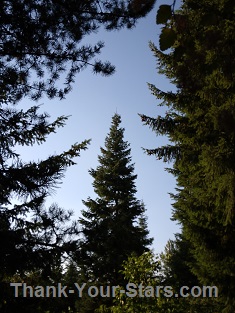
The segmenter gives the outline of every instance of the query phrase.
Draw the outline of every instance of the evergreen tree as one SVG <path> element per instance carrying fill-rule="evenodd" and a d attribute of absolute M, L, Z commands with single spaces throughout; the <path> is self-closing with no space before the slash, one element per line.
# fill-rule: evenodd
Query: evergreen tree
<path fill-rule="evenodd" d="M 197 277 L 192 273 L 190 268 L 190 264 L 194 262 L 194 260 L 190 253 L 190 246 L 188 241 L 184 240 L 182 234 L 176 234 L 175 240 L 169 240 L 166 245 L 163 253 L 161 253 L 162 268 L 165 285 L 172 286 L 175 290 L 179 290 L 181 286 L 186 286 L 191 287 L 199 285 Z"/>
<path fill-rule="evenodd" d="M 78 287 L 79 285 L 81 289 L 80 295 L 77 291 L 73 294 L 68 294 L 68 297 L 64 299 L 63 303 L 64 302 L 71 313 L 77 313 L 94 312 L 94 307 L 97 307 L 96 303 L 99 298 L 93 298 L 89 295 L 88 290 L 92 286 L 94 286 L 94 283 L 87 280 L 87 276 L 81 269 L 74 261 L 70 260 L 62 279 L 63 285 L 68 286 L 68 290 L 71 289 L 75 289 L 74 283 L 77 283 Z"/>
<path fill-rule="evenodd" d="M 201 288 L 202 286 L 196 275 L 192 273 L 191 264 L 195 263 L 195 260 L 190 250 L 190 242 L 186 240 L 182 234 L 176 234 L 175 240 L 170 240 L 168 241 L 164 252 L 160 254 L 162 269 L 161 267 L 162 275 L 162 279 L 161 284 L 165 286 L 171 286 L 173 289 L 175 294 L 177 293 L 179 297 L 172 297 L 171 299 L 167 299 L 168 304 L 171 308 L 172 312 L 182 313 L 186 312 L 193 313 L 210 313 L 221 312 L 221 305 L 220 305 L 217 297 L 194 297 L 190 294 L 190 290 L 193 290 L 194 286 L 198 286 Z M 186 286 L 190 289 L 186 290 L 182 290 L 184 294 L 188 292 L 189 296 L 185 297 L 180 294 L 181 287 Z"/>
<path fill-rule="evenodd" d="M 94 200 L 89 197 L 87 201 L 83 201 L 87 209 L 82 211 L 83 216 L 80 220 L 83 236 L 79 253 L 81 265 L 89 278 L 100 283 L 115 285 L 122 284 L 124 281 L 123 275 L 119 272 L 123 262 L 131 254 L 140 255 L 147 250 L 153 239 L 148 239 L 148 232 L 144 215 L 145 209 L 143 203 L 135 198 L 136 193 L 135 180 L 137 176 L 133 174 L 134 166 L 131 162 L 129 143 L 124 141 L 124 128 L 120 128 L 121 119 L 120 115 L 115 114 L 112 119 L 112 124 L 108 135 L 105 140 L 105 148 L 101 148 L 101 154 L 98 158 L 100 164 L 95 170 L 91 168 L 90 173 L 94 179 L 93 186 L 98 197 Z"/>
<path fill-rule="evenodd" d="M 36 143 L 40 144 L 44 142 L 49 134 L 55 132 L 57 128 L 64 125 L 66 117 L 60 117 L 50 124 L 48 114 L 38 114 L 38 107 L 33 107 L 26 111 L 8 107 L 0 107 L 0 244 L 1 248 L 0 261 L 0 283 L 9 283 L 16 273 L 24 280 L 27 273 L 39 271 L 42 278 L 48 281 L 48 277 L 53 278 L 53 269 L 60 264 L 64 254 L 70 254 L 76 247 L 78 231 L 77 223 L 71 223 L 71 212 L 67 212 L 54 203 L 48 209 L 45 205 L 45 201 L 63 176 L 67 167 L 75 164 L 74 158 L 80 155 L 81 150 L 86 149 L 88 141 L 78 144 L 74 144 L 69 150 L 57 155 L 51 155 L 47 159 L 39 161 L 24 162 L 15 150 L 17 146 L 30 146 Z M 20 312 L 20 303 L 15 306 L 16 311 L 12 308 L 11 296 L 7 301 L 0 293 L 0 304 L 6 312 Z"/>
<path fill-rule="evenodd" d="M 114 73 L 114 67 L 109 63 L 94 59 L 101 51 L 105 43 L 99 42 L 94 45 L 84 45 L 80 42 L 89 34 L 97 32 L 99 28 L 103 27 L 107 30 L 120 29 L 124 27 L 133 28 L 138 19 L 146 15 L 153 7 L 155 0 L 147 0 L 143 1 L 135 0 L 117 0 L 113 1 L 101 0 L 90 0 L 86 1 L 76 0 L 2 0 L 0 7 L 0 53 L 1 57 L 0 66 L 0 102 L 17 101 L 28 94 L 32 99 L 39 99 L 44 92 L 49 98 L 58 97 L 63 98 L 65 94 L 69 92 L 75 75 L 88 66 L 92 66 L 93 72 L 108 75 Z M 59 88 L 55 83 L 59 78 L 61 73 L 66 76 L 64 88 Z M 33 74 L 34 81 L 30 80 Z"/>
<path fill-rule="evenodd" d="M 100 26 L 110 30 L 125 27 L 133 27 L 138 19 L 146 15 L 152 8 L 154 1 L 125 1 L 29 0 L 3 0 L 0 5 L 0 27 L 1 31 L 0 40 L 0 140 L 0 243 L 1 247 L 0 264 L 0 283 L 8 282 L 16 272 L 24 279 L 26 273 L 39 271 L 43 278 L 53 277 L 52 268 L 58 264 L 65 253 L 70 253 L 76 246 L 76 239 L 72 236 L 78 234 L 77 223 L 69 224 L 71 213 L 65 211 L 54 204 L 48 208 L 45 207 L 45 199 L 57 185 L 67 167 L 74 164 L 73 158 L 80 155 L 80 150 L 86 149 L 88 141 L 74 145 L 67 151 L 40 161 L 24 162 L 15 150 L 17 145 L 26 146 L 43 143 L 49 134 L 55 132 L 57 127 L 63 126 L 66 118 L 60 117 L 52 123 L 47 122 L 48 115 L 38 113 L 38 107 L 34 106 L 26 111 L 18 110 L 10 105 L 27 96 L 36 101 L 45 93 L 49 98 L 58 97 L 63 98 L 71 89 L 71 85 L 74 80 L 75 75 L 87 66 L 91 66 L 94 72 L 108 75 L 113 73 L 114 67 L 107 62 L 93 61 L 95 56 L 99 54 L 104 44 L 100 42 L 93 46 L 89 45 L 79 45 L 86 35 L 96 32 Z M 0 309 L 6 312 L 20 311 L 24 305 L 12 307 L 0 294 Z M 65 74 L 65 83 L 62 89 L 55 85 L 61 74 Z"/>
<path fill-rule="evenodd" d="M 155 154 L 157 158 L 166 161 L 173 161 L 173 169 L 168 170 L 177 177 L 177 194 L 171 196 L 175 199 L 174 208 L 174 218 L 181 223 L 185 239 L 188 240 L 191 252 L 195 261 L 191 263 L 191 268 L 202 284 L 217 285 L 226 312 L 234 312 L 235 298 L 235 216 L 234 212 L 235 202 L 235 117 L 234 94 L 234 76 L 235 64 L 233 56 L 235 51 L 235 2 L 228 0 L 218 0 L 206 1 L 186 0 L 178 11 L 174 12 L 170 6 L 161 6 L 158 11 L 157 22 L 164 24 L 160 38 L 160 50 L 151 43 L 151 48 L 158 60 L 159 72 L 165 74 L 176 86 L 176 92 L 164 92 L 150 84 L 151 92 L 169 108 L 164 117 L 153 118 L 141 115 L 143 122 L 148 125 L 158 134 L 167 135 L 171 141 L 169 145 L 146 151 L 150 154 Z M 161 51 L 172 48 L 165 53 Z"/>

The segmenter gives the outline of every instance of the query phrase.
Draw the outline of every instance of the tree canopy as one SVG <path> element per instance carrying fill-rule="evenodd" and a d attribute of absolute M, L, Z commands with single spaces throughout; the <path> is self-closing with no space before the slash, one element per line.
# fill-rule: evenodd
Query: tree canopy
<path fill-rule="evenodd" d="M 107 62 L 103 62 L 94 58 L 100 53 L 104 43 L 100 41 L 95 45 L 83 44 L 82 40 L 87 36 L 98 31 L 101 26 L 108 30 L 117 30 L 124 27 L 131 28 L 135 26 L 137 20 L 147 14 L 153 7 L 155 0 L 148 0 L 142 1 L 134 0 L 130 1 L 126 0 L 105 1 L 49 0 L 5 0 L 1 2 L 0 37 L 0 54 L 1 58 L 0 65 L 0 103 L 15 102 L 19 100 L 24 96 L 29 96 L 34 100 L 39 99 L 44 93 L 50 98 L 56 97 L 63 98 L 71 89 L 71 85 L 74 81 L 75 75 L 88 66 L 91 66 L 94 72 L 109 75 L 114 72 L 114 66 Z M 62 73 L 65 84 L 55 85 Z"/>
<path fill-rule="evenodd" d="M 190 244 L 190 249 L 196 261 L 190 267 L 201 283 L 217 285 L 223 298 L 225 311 L 234 312 L 234 292 L 235 284 L 234 275 L 235 271 L 234 228 L 235 170 L 234 166 L 235 154 L 234 142 L 235 134 L 234 79 L 235 64 L 233 56 L 235 47 L 234 34 L 235 26 L 234 19 L 235 2 L 230 0 L 216 1 L 205 1 L 185 0 L 178 11 L 171 10 L 171 16 L 168 10 L 161 9 L 157 22 L 163 24 L 162 32 L 160 36 L 160 50 L 152 42 L 150 46 L 157 59 L 159 73 L 163 74 L 176 86 L 176 92 L 170 92 L 162 91 L 153 85 L 149 83 L 150 90 L 168 109 L 165 115 L 154 118 L 141 115 L 143 123 L 150 126 L 157 134 L 169 136 L 170 144 L 146 151 L 150 154 L 154 154 L 159 159 L 173 162 L 173 168 L 167 170 L 176 176 L 177 182 L 177 193 L 172 196 L 175 202 L 173 216 L 182 226 L 183 232 Z"/>
<path fill-rule="evenodd" d="M 41 282 L 47 282 L 55 276 L 55 268 L 60 265 L 63 255 L 69 254 L 77 248 L 77 236 L 79 232 L 77 222 L 71 222 L 72 212 L 64 210 L 56 204 L 46 207 L 46 200 L 63 176 L 67 167 L 75 164 L 74 158 L 78 157 L 81 151 L 87 148 L 89 140 L 73 144 L 67 151 L 49 156 L 43 160 L 25 162 L 17 152 L 17 146 L 31 146 L 45 142 L 48 135 L 56 131 L 58 127 L 64 126 L 67 117 L 62 116 L 49 123 L 49 117 L 46 113 L 40 114 L 38 105 L 26 110 L 17 109 L 15 104 L 26 97 L 34 101 L 45 95 L 51 98 L 57 97 L 61 99 L 70 91 L 76 75 L 85 68 L 90 66 L 95 74 L 111 75 L 115 69 L 110 63 L 96 59 L 105 43 L 99 41 L 95 45 L 84 44 L 86 37 L 102 28 L 108 31 L 134 27 L 138 19 L 145 16 L 151 9 L 156 1 L 150 0 L 143 1 L 135 0 L 96 1 L 58 0 L 2 0 L 0 6 L 0 142 L 0 242 L 1 246 L 0 267 L 0 284 L 16 278 Z M 17 304 L 1 292 L 0 299 L 0 309 L 5 311 L 16 312 L 37 310 L 41 312 L 46 310 L 45 301 L 42 307 L 38 304 L 31 303 L 26 309 L 24 300 Z M 145 219 L 141 218 L 143 236 L 145 233 Z M 50 308 L 51 312 L 63 311 L 62 306 L 58 309 Z"/>

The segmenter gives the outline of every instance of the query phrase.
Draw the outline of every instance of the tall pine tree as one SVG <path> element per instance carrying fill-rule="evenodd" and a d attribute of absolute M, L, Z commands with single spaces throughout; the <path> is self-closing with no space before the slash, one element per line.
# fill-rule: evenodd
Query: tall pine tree
<path fill-rule="evenodd" d="M 175 201 L 174 206 L 174 218 L 181 223 L 184 235 L 188 243 L 195 262 L 191 264 L 191 268 L 202 284 L 218 285 L 219 293 L 223 298 L 223 308 L 228 312 L 234 312 L 235 300 L 235 168 L 235 131 L 234 80 L 235 64 L 233 56 L 235 52 L 235 2 L 230 0 L 218 0 L 206 1 L 186 0 L 178 11 L 174 12 L 170 6 L 160 6 L 157 16 L 157 22 L 164 24 L 160 38 L 160 50 L 152 44 L 151 47 L 158 61 L 159 72 L 165 74 L 176 86 L 176 92 L 164 92 L 150 84 L 151 92 L 168 107 L 167 115 L 154 118 L 141 115 L 143 122 L 148 125 L 158 134 L 165 135 L 169 137 L 172 144 L 148 151 L 149 154 L 155 154 L 157 158 L 175 162 L 171 171 L 176 177 L 178 185 L 177 194 L 172 195 Z M 161 51 L 170 48 L 165 54 Z"/>
<path fill-rule="evenodd" d="M 132 253 L 140 255 L 147 250 L 152 241 L 148 236 L 148 232 L 144 215 L 145 209 L 143 203 L 135 198 L 136 191 L 135 182 L 137 175 L 133 174 L 134 166 L 131 162 L 129 143 L 124 141 L 124 128 L 120 127 L 121 119 L 120 115 L 115 114 L 112 119 L 112 124 L 108 135 L 105 140 L 105 148 L 101 148 L 101 154 L 98 158 L 100 164 L 95 170 L 91 168 L 90 173 L 94 180 L 93 184 L 94 190 L 98 196 L 95 200 L 90 198 L 86 201 L 82 201 L 88 209 L 82 211 L 83 216 L 80 220 L 83 236 L 80 251 L 80 261 L 89 278 L 100 283 L 108 283 L 116 285 L 123 284 L 124 280 L 123 276 L 119 272 L 123 262 Z"/>

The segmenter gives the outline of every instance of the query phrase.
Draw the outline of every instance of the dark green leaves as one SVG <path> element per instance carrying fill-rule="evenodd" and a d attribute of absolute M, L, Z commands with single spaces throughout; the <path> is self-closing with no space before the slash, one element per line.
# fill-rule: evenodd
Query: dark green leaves
<path fill-rule="evenodd" d="M 156 23 L 159 24 L 164 24 L 170 19 L 172 15 L 171 6 L 169 5 L 161 5 L 158 10 L 156 19 Z"/>
<path fill-rule="evenodd" d="M 168 49 L 172 47 L 176 39 L 176 34 L 174 30 L 170 28 L 163 28 L 161 33 L 160 36 L 159 42 L 160 46 L 160 49 L 163 51 Z"/>
<path fill-rule="evenodd" d="M 176 38 L 176 34 L 174 30 L 168 27 L 164 27 L 162 30 L 160 37 L 159 44 L 160 42 L 160 49 L 163 51 L 169 49 L 174 43 Z M 172 10 L 170 5 L 160 5 L 160 6 L 157 13 L 156 19 L 156 23 L 159 24 L 165 24 L 171 19 L 172 15 Z"/>

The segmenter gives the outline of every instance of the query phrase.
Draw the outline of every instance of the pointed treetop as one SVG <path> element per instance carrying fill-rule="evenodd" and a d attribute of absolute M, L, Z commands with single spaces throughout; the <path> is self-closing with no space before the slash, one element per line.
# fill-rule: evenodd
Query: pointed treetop
<path fill-rule="evenodd" d="M 101 154 L 98 156 L 99 164 L 96 169 L 91 169 L 89 172 L 94 179 L 93 184 L 94 190 L 97 195 L 95 199 L 90 198 L 83 202 L 87 209 L 82 210 L 82 218 L 79 219 L 82 228 L 83 238 L 81 242 L 81 249 L 78 257 L 81 267 L 84 267 L 86 273 L 91 273 L 91 276 L 94 280 L 112 283 L 116 285 L 124 283 L 124 278 L 120 271 L 123 262 L 131 254 L 141 255 L 146 250 L 153 240 L 147 237 L 149 233 L 146 224 L 144 204 L 135 197 L 136 191 L 135 180 L 137 176 L 134 173 L 134 165 L 132 164 L 130 144 L 124 141 L 124 128 L 120 127 L 121 121 L 121 116 L 115 112 L 112 118 L 110 130 L 105 140 L 105 147 L 101 149 Z"/>

